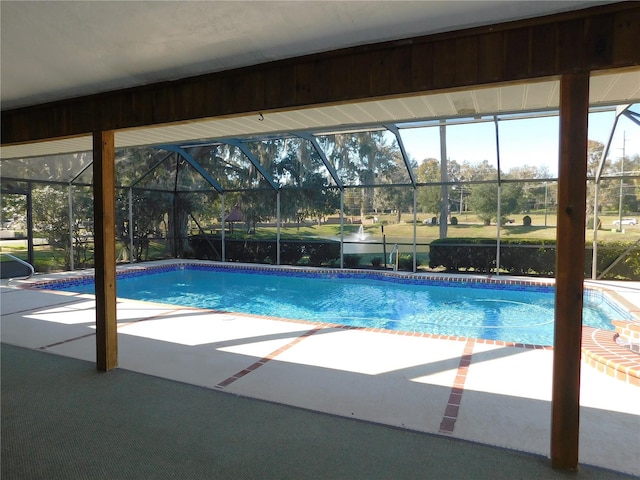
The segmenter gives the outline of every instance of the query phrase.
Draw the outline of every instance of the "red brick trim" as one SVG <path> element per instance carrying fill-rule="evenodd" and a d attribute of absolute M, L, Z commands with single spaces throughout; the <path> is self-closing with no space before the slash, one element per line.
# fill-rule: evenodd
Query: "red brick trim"
<path fill-rule="evenodd" d="M 640 387 L 640 355 L 624 347 L 617 344 L 614 339 L 615 332 L 583 326 L 582 343 L 582 351 L 583 361 L 588 365 L 608 375 L 625 382 Z"/>
<path fill-rule="evenodd" d="M 464 386 L 470 365 L 472 360 L 473 348 L 476 342 L 472 339 L 467 339 L 463 353 L 461 357 L 455 379 L 450 394 L 443 418 L 440 425 L 439 432 L 446 434 L 453 434 L 464 390 Z"/>

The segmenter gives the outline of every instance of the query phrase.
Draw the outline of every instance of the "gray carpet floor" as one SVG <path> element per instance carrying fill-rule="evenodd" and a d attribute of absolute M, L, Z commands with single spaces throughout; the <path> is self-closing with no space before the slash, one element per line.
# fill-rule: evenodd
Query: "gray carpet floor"
<path fill-rule="evenodd" d="M 582 465 L 578 473 L 552 470 L 548 458 L 448 438 L 386 427 L 237 396 L 117 369 L 107 373 L 98 373 L 92 363 L 2 344 L 1 349 L 1 479 L 267 479 L 392 479 L 610 479 L 633 478 L 615 472 Z"/>

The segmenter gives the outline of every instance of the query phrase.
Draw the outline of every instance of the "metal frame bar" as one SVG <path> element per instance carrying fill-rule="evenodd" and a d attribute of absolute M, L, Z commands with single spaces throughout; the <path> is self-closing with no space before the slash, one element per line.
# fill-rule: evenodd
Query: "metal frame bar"
<path fill-rule="evenodd" d="M 216 180 L 212 178 L 195 159 L 187 152 L 183 148 L 173 145 L 165 145 L 157 147 L 169 151 L 174 152 L 178 154 L 194 168 L 218 193 L 222 193 L 224 189 Z M 175 194 L 175 188 L 174 191 Z"/>
<path fill-rule="evenodd" d="M 344 187 L 343 183 L 334 167 L 326 156 L 325 152 L 319 144 L 316 137 L 313 134 L 305 132 L 299 132 L 295 134 L 295 135 L 310 142 L 316 151 L 319 155 L 323 163 L 329 172 L 331 176 L 336 184 L 338 188 L 343 189 Z"/>
<path fill-rule="evenodd" d="M 417 186 L 416 185 L 416 180 L 415 175 L 411 167 L 405 147 L 401 136 L 399 130 L 397 126 L 393 124 L 386 124 L 383 126 L 393 133 L 400 149 L 403 160 L 413 187 Z"/>
<path fill-rule="evenodd" d="M 255 167 L 263 177 L 275 191 L 278 191 L 280 187 L 271 177 L 262 166 L 259 161 L 248 149 L 245 143 L 237 139 L 223 140 L 222 143 L 223 143 L 237 147 L 249 160 Z"/>

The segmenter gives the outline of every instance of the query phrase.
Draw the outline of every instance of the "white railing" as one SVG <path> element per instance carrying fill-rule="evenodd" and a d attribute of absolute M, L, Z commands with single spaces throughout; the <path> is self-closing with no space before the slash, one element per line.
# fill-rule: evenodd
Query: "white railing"
<path fill-rule="evenodd" d="M 389 256 L 389 263 L 393 265 L 394 271 L 397 271 L 398 267 L 398 259 L 399 255 L 398 248 L 398 244 L 394 244 Z M 393 259 L 395 253 L 395 262 Z"/>
<path fill-rule="evenodd" d="M 5 256 L 11 258 L 10 262 L 11 261 L 15 262 L 27 268 L 29 273 L 26 276 L 20 275 L 8 277 L 9 281 L 20 278 L 23 279 L 28 279 L 34 275 L 35 271 L 33 266 L 29 263 L 13 255 L 6 253 L 0 253 L 0 255 Z M 2 278 L 6 278 L 3 275 Z"/>

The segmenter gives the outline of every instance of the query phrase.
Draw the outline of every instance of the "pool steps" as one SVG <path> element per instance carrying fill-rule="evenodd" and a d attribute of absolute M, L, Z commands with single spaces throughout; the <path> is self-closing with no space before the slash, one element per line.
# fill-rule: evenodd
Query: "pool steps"
<path fill-rule="evenodd" d="M 637 348 L 640 344 L 640 323 L 633 321 L 614 320 L 612 323 L 617 331 L 614 332 L 583 327 L 582 353 L 585 363 L 603 373 L 630 384 L 640 387 L 640 353 L 628 346 L 634 344 Z M 616 338 L 622 338 L 622 342 L 617 342 Z"/>

